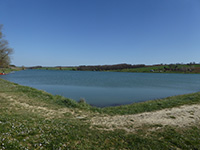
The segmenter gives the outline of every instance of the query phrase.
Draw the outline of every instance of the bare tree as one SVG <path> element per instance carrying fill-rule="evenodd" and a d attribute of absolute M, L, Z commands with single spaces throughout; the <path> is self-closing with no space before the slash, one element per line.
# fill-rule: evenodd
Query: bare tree
<path fill-rule="evenodd" d="M 13 49 L 8 46 L 9 44 L 7 40 L 3 39 L 4 35 L 3 37 L 2 29 L 3 25 L 0 25 L 0 67 L 8 67 L 10 63 L 10 56 L 13 52 Z"/>

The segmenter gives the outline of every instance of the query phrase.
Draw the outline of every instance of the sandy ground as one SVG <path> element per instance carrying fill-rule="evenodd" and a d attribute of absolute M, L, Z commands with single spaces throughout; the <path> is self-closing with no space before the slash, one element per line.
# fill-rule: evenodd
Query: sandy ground
<path fill-rule="evenodd" d="M 123 129 L 129 132 L 133 132 L 136 129 L 146 124 L 151 125 L 158 125 L 157 129 L 167 125 L 180 127 L 189 126 L 200 122 L 200 107 L 199 103 L 194 105 L 185 105 L 180 107 L 168 109 L 165 109 L 153 112 L 149 112 L 133 115 L 121 115 L 113 116 L 99 117 L 95 117 L 91 119 L 92 124 L 95 125 L 101 126 L 101 129 L 109 130 L 118 129 Z"/>

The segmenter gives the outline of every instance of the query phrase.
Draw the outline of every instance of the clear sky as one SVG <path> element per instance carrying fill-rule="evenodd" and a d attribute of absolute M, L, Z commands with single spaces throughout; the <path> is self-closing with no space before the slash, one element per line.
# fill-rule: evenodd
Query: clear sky
<path fill-rule="evenodd" d="M 14 48 L 14 53 L 12 56 L 12 63 L 18 66 L 24 65 L 29 66 L 37 65 L 52 66 L 63 65 L 63 66 L 116 64 L 120 63 L 139 64 L 174 63 L 200 62 L 200 0 L 0 0 L 0 24 L 4 24 L 3 32 L 6 38 L 9 42 L 10 47 Z"/>

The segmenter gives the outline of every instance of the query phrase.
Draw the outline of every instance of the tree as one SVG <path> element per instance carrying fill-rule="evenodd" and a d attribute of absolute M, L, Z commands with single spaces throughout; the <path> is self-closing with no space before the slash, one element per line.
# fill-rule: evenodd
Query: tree
<path fill-rule="evenodd" d="M 7 40 L 3 39 L 4 35 L 3 37 L 2 29 L 3 25 L 0 25 L 0 66 L 1 68 L 8 67 L 10 63 L 10 56 L 13 52 L 13 49 L 8 46 L 9 44 Z"/>

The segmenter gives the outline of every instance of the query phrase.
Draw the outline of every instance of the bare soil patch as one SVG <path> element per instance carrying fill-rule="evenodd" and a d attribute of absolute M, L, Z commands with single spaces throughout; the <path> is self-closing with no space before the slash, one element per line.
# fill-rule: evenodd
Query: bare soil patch
<path fill-rule="evenodd" d="M 139 114 L 131 115 L 117 115 L 115 116 L 95 117 L 91 119 L 91 122 L 93 126 L 101 126 L 101 129 L 108 130 L 121 129 L 125 130 L 129 132 L 133 132 L 137 129 L 143 125 L 147 124 L 150 125 L 157 125 L 159 126 L 155 129 L 158 129 L 167 125 L 181 127 L 193 125 L 200 122 L 200 107 L 199 103 L 194 105 L 186 105 L 179 107 L 169 109 L 165 109 L 153 112 L 148 112 Z"/>

